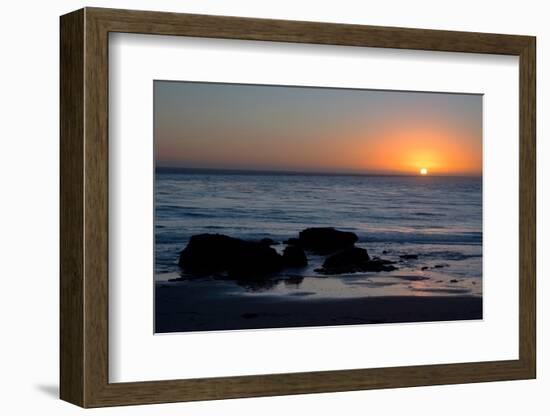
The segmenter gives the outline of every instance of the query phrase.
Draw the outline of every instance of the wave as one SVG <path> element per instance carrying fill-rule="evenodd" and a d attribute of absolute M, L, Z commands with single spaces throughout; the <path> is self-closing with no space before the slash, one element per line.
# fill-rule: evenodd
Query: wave
<path fill-rule="evenodd" d="M 463 244 L 482 245 L 482 233 L 480 232 L 443 233 L 425 233 L 397 232 L 393 231 L 383 232 L 378 231 L 374 233 L 359 233 L 359 241 L 367 243 L 371 242 L 390 243 L 432 244 L 444 244 L 448 245 L 457 244 Z"/>
<path fill-rule="evenodd" d="M 431 233 L 390 231 L 360 232 L 348 227 L 338 227 L 338 229 L 354 232 L 359 236 L 359 243 L 368 243 L 372 242 L 387 243 L 435 244 L 444 244 L 448 245 L 457 244 L 469 244 L 482 245 L 482 232 L 463 232 Z M 271 238 L 277 241 L 281 242 L 290 238 L 297 237 L 301 228 L 297 229 L 296 232 L 290 232 L 279 229 L 267 228 L 265 231 L 253 229 L 247 226 L 242 227 L 236 226 L 230 227 L 222 225 L 212 225 L 201 226 L 202 230 L 193 228 L 189 229 L 182 228 L 175 232 L 178 227 L 165 228 L 166 232 L 159 235 L 164 242 L 171 242 L 171 240 L 177 238 L 186 240 L 194 234 L 198 234 L 202 232 L 212 232 L 224 234 L 247 240 L 255 240 L 263 238 Z M 436 257 L 445 257 L 447 258 L 461 255 L 457 252 L 447 251 L 436 251 L 431 253 Z M 165 227 L 157 225 L 158 229 Z"/>

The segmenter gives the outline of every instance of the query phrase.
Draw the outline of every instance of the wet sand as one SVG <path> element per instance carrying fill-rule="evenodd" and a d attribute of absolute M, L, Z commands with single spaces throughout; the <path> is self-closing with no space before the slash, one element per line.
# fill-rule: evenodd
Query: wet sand
<path fill-rule="evenodd" d="M 157 282 L 155 290 L 155 333 L 294 327 L 304 327 L 361 324 L 420 322 L 482 319 L 482 298 L 478 296 L 396 296 L 341 298 L 320 298 L 309 293 L 297 291 L 291 296 L 268 295 L 260 293 L 254 293 L 248 296 L 228 290 L 230 285 L 214 287 L 208 282 Z"/>

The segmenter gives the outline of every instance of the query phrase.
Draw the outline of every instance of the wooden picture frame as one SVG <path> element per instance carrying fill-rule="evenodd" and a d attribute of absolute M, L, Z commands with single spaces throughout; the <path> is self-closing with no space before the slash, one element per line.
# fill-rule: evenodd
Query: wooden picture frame
<path fill-rule="evenodd" d="M 86 8 L 61 16 L 61 92 L 61 154 L 60 339 L 60 395 L 62 399 L 83 407 L 92 407 L 342 391 L 536 378 L 535 276 L 536 234 L 535 106 L 536 41 L 534 37 L 524 36 L 291 21 L 92 8 Z M 123 383 L 110 383 L 108 377 L 108 47 L 109 32 L 114 32 L 356 46 L 510 55 L 519 56 L 520 183 L 519 358 L 515 360 L 298 373 Z"/>

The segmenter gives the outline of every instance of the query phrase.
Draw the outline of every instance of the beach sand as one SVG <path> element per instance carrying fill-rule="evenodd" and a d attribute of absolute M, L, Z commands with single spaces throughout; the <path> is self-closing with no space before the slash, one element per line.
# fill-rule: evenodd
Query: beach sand
<path fill-rule="evenodd" d="M 296 292 L 294 296 L 281 296 L 256 293 L 247 296 L 227 290 L 232 287 L 222 283 L 219 288 L 213 288 L 210 282 L 157 282 L 155 290 L 155 333 L 247 329 L 323 326 L 361 324 L 420 322 L 482 319 L 482 298 L 478 296 L 397 296 L 339 298 L 320 298 L 305 292 Z"/>

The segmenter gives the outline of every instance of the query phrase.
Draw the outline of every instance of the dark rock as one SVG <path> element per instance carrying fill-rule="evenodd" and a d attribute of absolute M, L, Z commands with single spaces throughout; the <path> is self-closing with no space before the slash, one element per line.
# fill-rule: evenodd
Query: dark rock
<path fill-rule="evenodd" d="M 278 242 L 270 238 L 264 238 L 260 240 L 260 244 L 261 243 L 268 246 L 277 245 L 278 243 Z"/>
<path fill-rule="evenodd" d="M 305 249 L 311 250 L 319 254 L 329 254 L 345 248 L 352 247 L 358 240 L 356 233 L 342 231 L 327 227 L 321 227 L 319 228 L 308 228 L 300 232 L 297 244 Z"/>
<path fill-rule="evenodd" d="M 396 268 L 390 264 L 394 262 L 377 258 L 371 259 L 368 254 L 367 250 L 356 247 L 352 247 L 340 251 L 327 258 L 323 264 L 323 267 L 314 271 L 323 274 L 336 274 L 362 272 L 371 271 L 378 272 L 395 270 Z"/>
<path fill-rule="evenodd" d="M 284 268 L 285 267 L 292 267 L 294 268 L 307 266 L 308 261 L 303 249 L 297 246 L 287 246 L 284 250 L 282 258 Z"/>
<path fill-rule="evenodd" d="M 426 266 L 424 266 L 420 268 L 422 269 L 420 270 L 424 271 L 428 269 L 428 267 Z"/>
<path fill-rule="evenodd" d="M 284 241 L 284 243 L 288 245 L 299 245 L 300 243 L 298 239 L 296 238 L 290 238 Z"/>
<path fill-rule="evenodd" d="M 404 254 L 406 255 L 402 255 L 399 257 L 405 260 L 409 260 L 418 259 L 418 255 L 416 254 Z"/>
<path fill-rule="evenodd" d="M 452 279 L 451 278 L 450 283 L 458 283 L 458 280 L 454 279 Z"/>
<path fill-rule="evenodd" d="M 219 234 L 202 234 L 192 236 L 187 246 L 180 252 L 179 264 L 181 268 L 190 273 L 198 275 L 206 275 L 218 272 L 226 272 L 231 276 L 239 278 L 249 278 L 260 277 L 267 274 L 279 271 L 282 267 L 282 257 L 272 248 L 262 243 L 247 241 Z"/>
<path fill-rule="evenodd" d="M 328 268 L 333 268 L 344 267 L 351 264 L 358 264 L 370 261 L 370 258 L 366 249 L 355 247 L 343 250 L 327 258 L 323 263 L 323 267 Z"/>
<path fill-rule="evenodd" d="M 388 254 L 388 251 L 387 250 L 383 250 L 382 253 L 383 254 Z"/>

